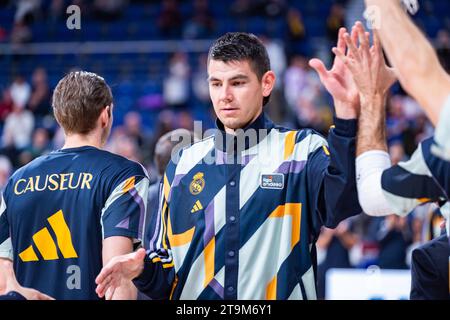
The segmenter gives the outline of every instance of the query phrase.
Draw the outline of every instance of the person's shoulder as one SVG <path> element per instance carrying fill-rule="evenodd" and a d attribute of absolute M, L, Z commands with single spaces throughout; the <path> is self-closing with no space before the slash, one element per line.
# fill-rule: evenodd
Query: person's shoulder
<path fill-rule="evenodd" d="M 296 142 L 299 142 L 309 137 L 316 137 L 324 140 L 325 139 L 320 133 L 315 130 L 311 128 L 305 128 L 297 129 L 291 128 L 284 126 L 276 125 L 273 129 L 282 134 L 295 133 L 296 138 Z"/>
<path fill-rule="evenodd" d="M 440 252 L 447 250 L 448 252 L 449 248 L 448 237 L 444 234 L 429 241 L 416 248 L 415 250 L 419 251 L 430 252 L 434 252 L 437 250 Z"/>
<path fill-rule="evenodd" d="M 114 170 L 121 171 L 127 171 L 132 170 L 137 172 L 137 174 L 143 175 L 147 175 L 146 169 L 143 166 L 143 165 L 136 161 L 128 159 L 120 155 L 110 152 L 110 151 L 98 149 L 97 151 L 101 157 L 105 160 L 104 164 Z"/>
<path fill-rule="evenodd" d="M 300 158 L 304 159 L 310 154 L 315 152 L 320 148 L 328 147 L 328 142 L 320 133 L 315 130 L 311 128 L 293 129 L 281 126 L 275 126 L 274 130 L 276 130 L 280 135 L 280 139 L 286 144 L 292 146 L 293 151 L 296 155 L 295 158 Z M 295 144 L 298 147 L 294 147 Z"/>

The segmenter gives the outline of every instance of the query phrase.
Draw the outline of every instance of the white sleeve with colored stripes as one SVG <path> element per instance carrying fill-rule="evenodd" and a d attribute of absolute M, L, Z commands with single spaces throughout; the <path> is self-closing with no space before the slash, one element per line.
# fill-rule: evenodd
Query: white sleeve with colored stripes
<path fill-rule="evenodd" d="M 0 212 L 0 258 L 3 258 L 13 260 L 13 253 L 11 239 L 9 235 L 9 225 L 5 214 L 6 210 L 6 204 L 4 199 L 2 195 L 1 199 Z"/>

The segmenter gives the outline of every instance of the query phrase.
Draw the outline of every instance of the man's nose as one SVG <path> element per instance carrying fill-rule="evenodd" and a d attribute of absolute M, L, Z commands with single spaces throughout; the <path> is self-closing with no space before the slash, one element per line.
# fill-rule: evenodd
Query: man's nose
<path fill-rule="evenodd" d="M 220 92 L 220 100 L 224 101 L 225 102 L 229 102 L 233 100 L 233 96 L 232 94 L 231 87 L 228 85 L 223 85 Z"/>

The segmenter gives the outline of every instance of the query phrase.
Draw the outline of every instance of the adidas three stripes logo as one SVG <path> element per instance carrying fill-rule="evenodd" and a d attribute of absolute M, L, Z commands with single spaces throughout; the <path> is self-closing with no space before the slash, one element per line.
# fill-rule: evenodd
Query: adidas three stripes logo
<path fill-rule="evenodd" d="M 62 210 L 60 210 L 47 219 L 51 228 L 56 236 L 56 244 L 47 227 L 42 228 L 32 236 L 34 244 L 31 245 L 19 254 L 20 259 L 24 262 L 39 261 L 39 259 L 35 251 L 34 246 L 35 246 L 44 260 L 57 260 L 59 257 L 57 247 L 65 259 L 78 257 L 76 250 L 73 246 L 71 233 L 64 218 Z"/>

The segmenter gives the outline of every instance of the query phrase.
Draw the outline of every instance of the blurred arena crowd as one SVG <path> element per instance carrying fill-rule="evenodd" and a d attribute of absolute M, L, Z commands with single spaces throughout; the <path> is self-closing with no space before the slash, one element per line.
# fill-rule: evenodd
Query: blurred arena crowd
<path fill-rule="evenodd" d="M 308 59 L 318 56 L 330 63 L 332 56 L 330 49 L 335 44 L 339 27 L 351 25 L 362 16 L 363 0 L 333 1 L 244 0 L 220 1 L 196 0 L 187 2 L 174 0 L 153 1 L 113 0 L 75 1 L 53 0 L 0 0 L 0 48 L 19 48 L 24 45 L 47 42 L 58 43 L 94 41 L 175 40 L 211 40 L 228 31 L 243 31 L 255 33 L 265 42 L 277 79 L 277 85 L 266 108 L 274 122 L 295 128 L 310 127 L 325 135 L 332 124 L 333 111 L 331 98 L 322 86 L 316 74 L 308 65 Z M 61 77 L 70 70 L 81 69 L 96 72 L 113 86 L 115 122 L 107 150 L 145 164 L 154 183 L 158 179 L 153 160 L 156 141 L 164 134 L 177 128 L 193 129 L 193 121 L 202 121 L 203 130 L 214 127 L 214 116 L 208 93 L 206 62 L 207 52 L 190 52 L 169 49 L 160 52 L 138 53 L 58 54 L 17 54 L 12 50 L 0 55 L 0 190 L 4 187 L 12 172 L 39 156 L 61 147 L 64 138 L 58 129 L 52 113 L 51 100 L 52 91 Z M 330 268 L 364 268 L 373 265 L 388 269 L 408 269 L 410 265 L 410 253 L 417 245 L 439 236 L 443 219 L 436 207 L 432 204 L 422 206 L 406 217 L 373 217 L 359 215 L 341 223 L 335 230 L 323 229 L 318 242 L 318 263 L 319 297 L 324 297 L 324 273 Z M 405 94 L 397 83 L 387 101 L 387 119 L 389 150 L 393 164 L 408 159 L 419 142 L 433 134 L 433 128 L 416 101 Z M 446 70 L 450 72 L 450 0 L 429 0 L 421 2 L 422 8 L 414 19 L 432 41 Z M 71 3 L 81 7 L 81 30 L 70 30 L 65 27 L 66 9 Z"/>

